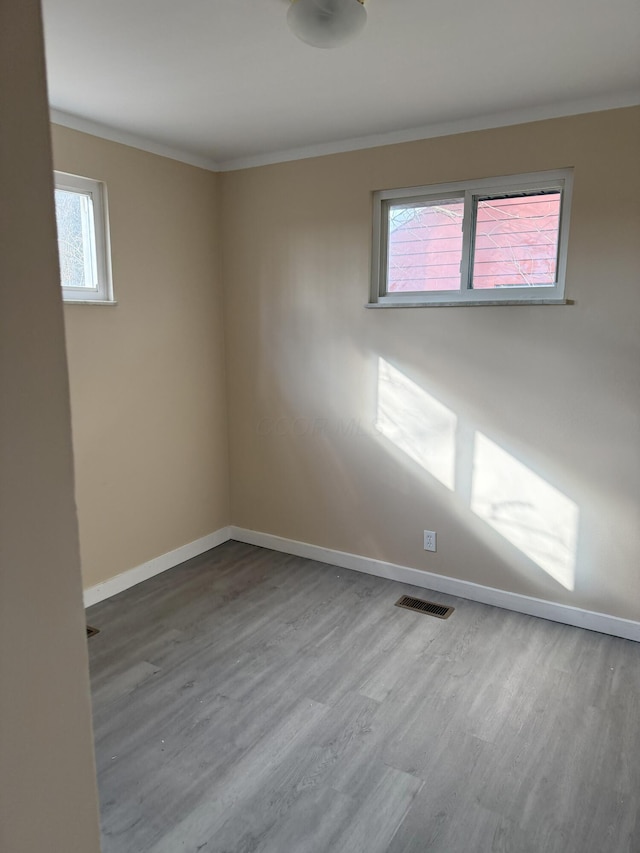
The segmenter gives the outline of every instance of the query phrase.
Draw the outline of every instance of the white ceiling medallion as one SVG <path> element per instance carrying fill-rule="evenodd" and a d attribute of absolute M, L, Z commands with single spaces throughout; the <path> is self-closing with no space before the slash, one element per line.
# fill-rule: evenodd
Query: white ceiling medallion
<path fill-rule="evenodd" d="M 335 48 L 353 39 L 363 30 L 366 23 L 367 15 L 364 5 L 364 0 L 292 0 L 286 16 L 288 24 L 293 33 L 306 44 L 320 48 Z"/>

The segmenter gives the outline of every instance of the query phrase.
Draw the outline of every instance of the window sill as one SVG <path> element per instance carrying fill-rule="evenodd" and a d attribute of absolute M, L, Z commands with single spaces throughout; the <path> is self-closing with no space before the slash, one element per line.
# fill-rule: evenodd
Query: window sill
<path fill-rule="evenodd" d="M 90 305 L 95 306 L 97 305 L 102 306 L 115 306 L 119 303 L 115 300 L 79 300 L 75 299 L 71 300 L 67 299 L 63 299 L 63 303 L 65 306 L 72 305 L 84 305 L 82 306 Z"/>
<path fill-rule="evenodd" d="M 522 300 L 495 300 L 461 301 L 419 302 L 399 302 L 367 303 L 365 307 L 375 309 L 418 308 L 459 307 L 495 306 L 554 305 L 571 305 L 575 304 L 573 300 L 561 299 L 538 299 Z"/>

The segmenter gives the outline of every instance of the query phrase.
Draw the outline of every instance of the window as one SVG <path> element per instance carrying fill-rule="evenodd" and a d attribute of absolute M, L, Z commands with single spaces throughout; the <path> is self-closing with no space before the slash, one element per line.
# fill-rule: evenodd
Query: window
<path fill-rule="evenodd" d="M 55 207 L 58 237 L 61 282 L 64 301 L 89 302 L 113 302 L 111 279 L 105 187 L 102 183 L 86 178 L 55 171 Z"/>
<path fill-rule="evenodd" d="M 370 305 L 385 306 L 563 302 L 572 171 L 566 170 L 405 189 L 374 192 L 374 232 Z"/>

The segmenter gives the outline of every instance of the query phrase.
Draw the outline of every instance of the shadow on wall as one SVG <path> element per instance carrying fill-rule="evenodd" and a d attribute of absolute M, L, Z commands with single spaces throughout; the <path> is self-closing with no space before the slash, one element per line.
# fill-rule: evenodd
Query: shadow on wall
<path fill-rule="evenodd" d="M 384 359 L 378 358 L 376 430 L 459 498 L 475 515 L 567 590 L 574 591 L 579 517 L 579 508 L 572 500 L 531 469 L 431 395 Z"/>

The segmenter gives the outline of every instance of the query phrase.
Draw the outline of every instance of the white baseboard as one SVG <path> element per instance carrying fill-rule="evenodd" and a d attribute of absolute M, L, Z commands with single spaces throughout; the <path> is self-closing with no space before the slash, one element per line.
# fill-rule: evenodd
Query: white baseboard
<path fill-rule="evenodd" d="M 640 622 L 635 621 L 535 598 L 366 557 L 230 525 L 178 548 L 84 591 L 85 608 L 93 605 L 222 544 L 230 539 L 408 584 L 585 629 L 640 642 Z"/>
<path fill-rule="evenodd" d="M 640 642 L 640 622 L 539 599 L 403 566 L 353 554 L 325 548 L 269 534 L 232 526 L 229 529 L 229 538 L 242 542 L 385 578 L 420 587 L 569 625 Z"/>
<path fill-rule="evenodd" d="M 105 581 L 89 588 L 84 591 L 84 606 L 88 607 L 113 596 L 154 576 L 168 570 L 229 540 L 230 536 L 230 527 L 224 527 L 213 533 L 191 542 L 131 569 Z"/>

